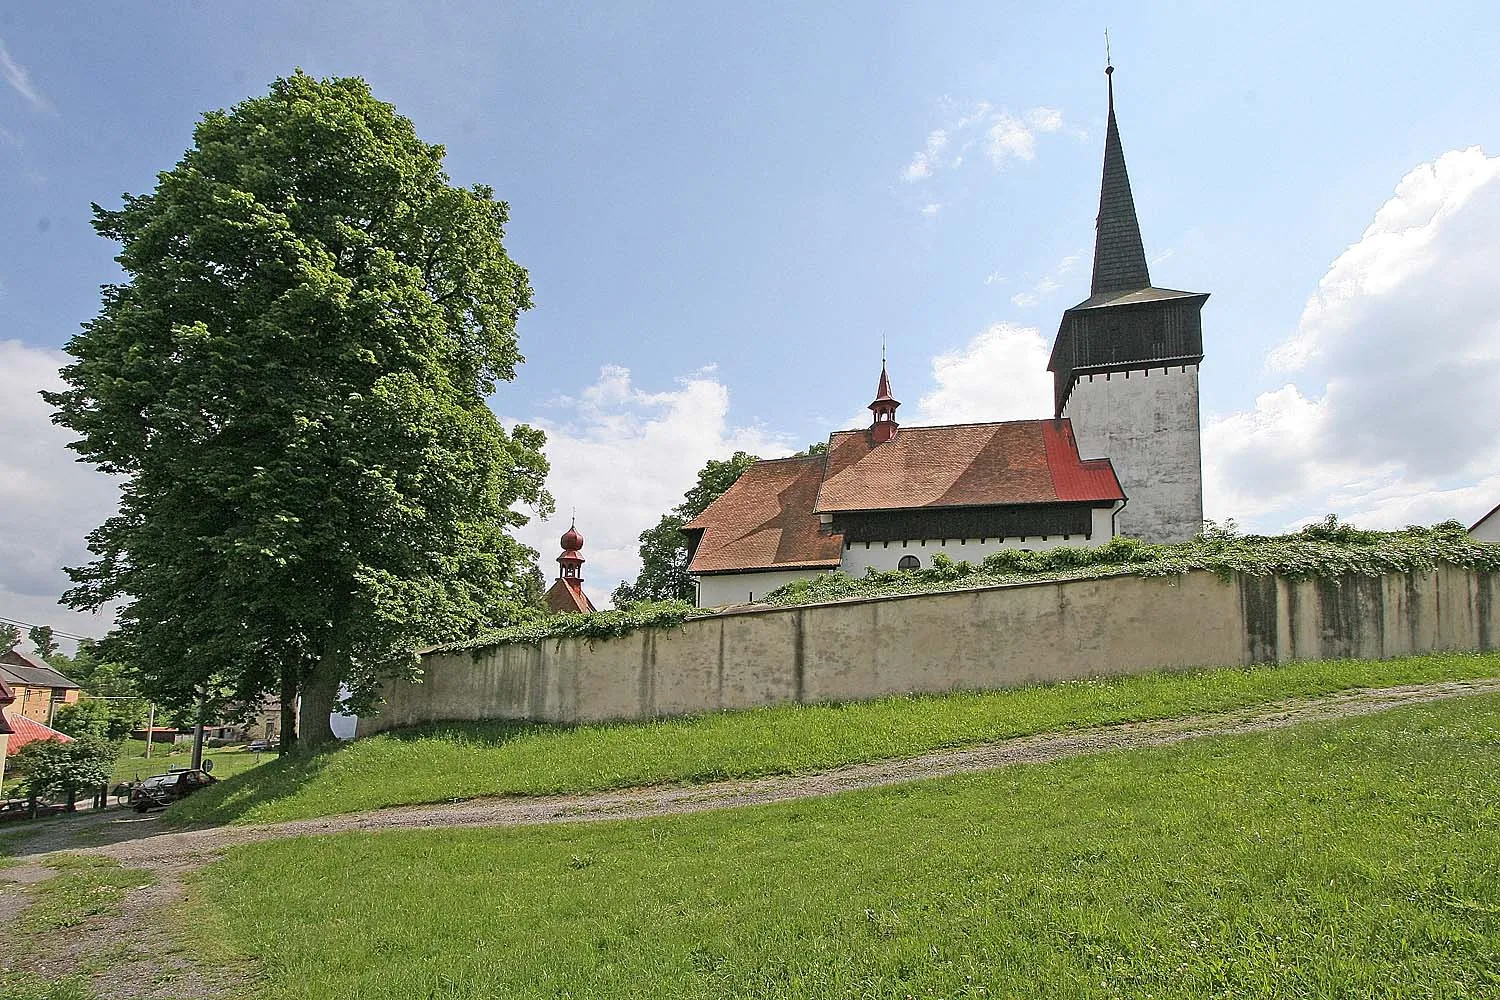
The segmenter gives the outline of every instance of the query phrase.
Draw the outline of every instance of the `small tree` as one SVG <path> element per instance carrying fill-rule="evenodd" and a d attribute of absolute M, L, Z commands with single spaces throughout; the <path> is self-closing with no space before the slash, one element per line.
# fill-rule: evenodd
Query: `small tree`
<path fill-rule="evenodd" d="M 0 653 L 9 652 L 18 644 L 21 638 L 21 632 L 17 627 L 7 624 L 0 624 Z"/>
<path fill-rule="evenodd" d="M 30 627 L 28 635 L 36 649 L 38 656 L 45 661 L 50 659 L 57 652 L 57 646 L 52 627 L 44 625 Z"/>
<path fill-rule="evenodd" d="M 43 797 L 53 794 L 65 795 L 70 806 L 79 791 L 96 788 L 108 782 L 117 753 L 116 746 L 100 736 L 86 735 L 71 742 L 55 740 L 40 740 L 28 744 L 14 755 L 11 766 L 23 776 L 23 787 L 28 797 Z"/>
<path fill-rule="evenodd" d="M 70 736 L 96 735 L 113 742 L 121 741 L 133 730 L 144 722 L 145 703 L 138 699 L 110 701 L 100 698 L 92 698 L 85 695 L 78 702 L 60 707 L 57 711 L 52 724 L 55 729 Z"/>
<path fill-rule="evenodd" d="M 78 702 L 59 707 L 53 719 L 52 726 L 58 731 L 74 737 L 91 735 L 108 738 L 112 716 L 108 702 L 84 696 Z"/>
<path fill-rule="evenodd" d="M 688 541 L 682 530 L 683 526 L 703 512 L 709 505 L 730 488 L 759 457 L 740 451 L 727 460 L 711 460 L 699 471 L 697 482 L 685 495 L 682 503 L 663 516 L 657 525 L 641 533 L 639 551 L 642 567 L 635 583 L 621 583 L 611 595 L 617 608 L 643 601 L 679 600 L 693 601 L 694 589 L 688 573 Z"/>

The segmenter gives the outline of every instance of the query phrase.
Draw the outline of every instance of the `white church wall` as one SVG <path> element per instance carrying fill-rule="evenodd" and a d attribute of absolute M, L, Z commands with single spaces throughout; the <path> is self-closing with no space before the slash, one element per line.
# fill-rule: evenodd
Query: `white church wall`
<path fill-rule="evenodd" d="M 794 570 L 742 573 L 701 575 L 695 578 L 698 585 L 698 595 L 697 606 L 707 608 L 749 603 L 762 598 L 771 591 L 787 583 L 816 576 L 827 571 L 817 570 Z"/>
<path fill-rule="evenodd" d="M 1477 541 L 1490 542 L 1500 542 L 1500 508 L 1496 508 L 1477 523 L 1470 530 L 1468 535 Z"/>
<path fill-rule="evenodd" d="M 1196 365 L 1079 377 L 1062 414 L 1071 419 L 1081 458 L 1110 458 L 1129 502 L 1116 519 L 1116 532 L 1155 542 L 1188 541 L 1201 530 L 1203 516 L 1198 371 Z"/>
<path fill-rule="evenodd" d="M 911 539 L 903 541 L 847 542 L 842 554 L 843 571 L 854 576 L 862 576 L 870 569 L 885 571 L 898 569 L 900 558 L 909 555 L 917 558 L 922 569 L 931 568 L 933 555 L 940 552 L 957 562 L 966 560 L 976 564 L 992 553 L 1004 550 L 1026 550 L 1039 551 L 1061 547 L 1098 547 L 1113 538 L 1111 508 L 1094 508 L 1092 536 L 1076 535 L 1032 536 L 1028 538 Z"/>

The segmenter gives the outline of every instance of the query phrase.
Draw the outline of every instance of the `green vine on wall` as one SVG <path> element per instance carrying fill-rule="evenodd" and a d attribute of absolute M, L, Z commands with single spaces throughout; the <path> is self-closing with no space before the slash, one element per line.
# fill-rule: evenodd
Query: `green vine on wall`
<path fill-rule="evenodd" d="M 1386 532 L 1360 530 L 1331 516 L 1281 537 L 1239 533 L 1232 521 L 1220 526 L 1211 522 L 1200 536 L 1181 544 L 1153 545 L 1122 536 L 1096 548 L 1064 547 L 1032 552 L 1009 550 L 993 553 L 977 564 L 935 553 L 931 567 L 912 571 L 869 571 L 863 578 L 837 572 L 795 581 L 769 593 L 760 604 L 782 608 L 851 600 L 913 595 L 1022 583 L 1128 575 L 1147 577 L 1179 576 L 1194 570 L 1210 571 L 1227 580 L 1235 573 L 1257 576 L 1275 574 L 1297 579 L 1367 576 L 1430 571 L 1439 564 L 1500 573 L 1500 544 L 1476 542 L 1456 520 Z M 709 617 L 719 613 L 677 601 L 637 604 L 625 609 L 559 616 L 443 647 L 444 651 L 572 638 L 593 640 L 620 637 L 645 628 L 677 628 L 692 618 Z"/>

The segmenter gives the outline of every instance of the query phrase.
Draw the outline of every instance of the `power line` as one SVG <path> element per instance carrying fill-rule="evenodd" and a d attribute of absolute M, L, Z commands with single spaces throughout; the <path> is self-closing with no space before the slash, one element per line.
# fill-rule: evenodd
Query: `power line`
<path fill-rule="evenodd" d="M 54 628 L 52 632 L 54 637 L 66 639 L 73 641 L 92 641 L 95 637 L 83 636 L 58 630 Z M 29 630 L 40 626 L 31 623 L 6 617 L 0 615 L 0 624 L 14 626 Z"/>

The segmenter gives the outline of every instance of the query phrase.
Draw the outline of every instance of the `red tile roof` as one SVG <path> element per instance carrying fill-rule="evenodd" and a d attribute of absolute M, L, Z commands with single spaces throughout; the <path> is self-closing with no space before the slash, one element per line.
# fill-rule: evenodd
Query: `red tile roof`
<path fill-rule="evenodd" d="M 8 756 L 29 743 L 48 740 L 56 740 L 62 742 L 74 742 L 73 738 L 51 728 L 26 716 L 18 714 L 3 713 L 10 732 L 6 750 Z"/>
<path fill-rule="evenodd" d="M 901 428 L 893 440 L 876 445 L 867 430 L 836 432 L 830 439 L 827 468 L 814 511 L 819 512 L 1123 500 L 1124 495 L 1107 459 L 1081 462 L 1068 419 Z"/>
<path fill-rule="evenodd" d="M 758 462 L 684 530 L 699 537 L 689 572 L 703 574 L 779 569 L 837 567 L 841 561 L 842 537 L 827 533 L 817 515 L 848 511 L 1066 503 L 1111 503 L 1125 499 L 1109 459 L 1081 460 L 1068 419 L 902 428 L 892 440 L 877 445 L 868 430 L 837 432 L 830 436 L 828 455 Z"/>
<path fill-rule="evenodd" d="M 576 585 L 559 577 L 545 595 L 546 604 L 555 613 L 588 613 L 596 610 L 588 597 L 582 590 L 581 583 Z"/>
<path fill-rule="evenodd" d="M 813 507 L 823 475 L 823 455 L 758 462 L 745 471 L 733 485 L 683 530 L 700 535 L 689 570 L 694 575 L 761 569 L 826 568 L 839 566 L 843 541 L 837 536 L 823 534 Z"/>

